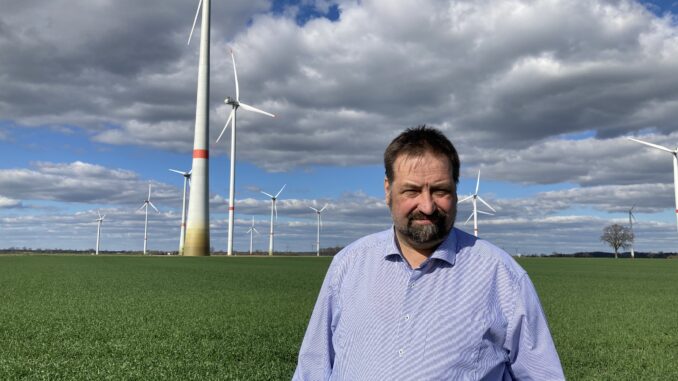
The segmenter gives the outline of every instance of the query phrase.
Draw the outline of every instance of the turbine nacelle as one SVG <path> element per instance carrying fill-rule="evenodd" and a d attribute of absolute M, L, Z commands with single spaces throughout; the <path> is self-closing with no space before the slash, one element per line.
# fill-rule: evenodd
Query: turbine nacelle
<path fill-rule="evenodd" d="M 227 97 L 224 102 L 225 103 L 230 105 L 235 108 L 239 107 L 239 102 L 236 100 L 230 97 Z"/>

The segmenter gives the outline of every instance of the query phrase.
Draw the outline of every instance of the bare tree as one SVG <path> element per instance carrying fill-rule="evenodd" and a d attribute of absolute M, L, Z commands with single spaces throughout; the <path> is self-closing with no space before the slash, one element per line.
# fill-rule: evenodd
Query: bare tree
<path fill-rule="evenodd" d="M 605 242 L 613 248 L 615 252 L 615 259 L 619 258 L 618 257 L 618 251 L 620 247 L 624 249 L 630 247 L 634 240 L 634 234 L 628 227 L 618 224 L 607 225 L 603 230 L 603 234 L 600 236 L 601 241 Z"/>

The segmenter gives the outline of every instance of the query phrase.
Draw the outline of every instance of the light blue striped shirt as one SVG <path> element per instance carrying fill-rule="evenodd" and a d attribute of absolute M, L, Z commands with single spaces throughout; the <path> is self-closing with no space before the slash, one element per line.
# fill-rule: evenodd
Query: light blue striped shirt
<path fill-rule="evenodd" d="M 293 380 L 563 380 L 564 376 L 536 291 L 526 273 L 507 253 L 487 242 L 454 228 L 429 259 L 416 269 L 411 269 L 396 245 L 393 229 L 365 237 L 351 244 L 335 256 L 325 278 L 302 344 Z"/>

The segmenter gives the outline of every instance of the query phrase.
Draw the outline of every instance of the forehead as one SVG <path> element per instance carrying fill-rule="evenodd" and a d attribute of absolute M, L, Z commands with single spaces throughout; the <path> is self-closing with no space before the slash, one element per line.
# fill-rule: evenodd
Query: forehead
<path fill-rule="evenodd" d="M 416 179 L 420 178 L 433 179 L 437 181 L 452 181 L 452 173 L 449 161 L 447 157 L 426 152 L 424 155 L 401 155 L 397 157 L 394 163 L 394 180 L 405 181 L 411 179 Z"/>

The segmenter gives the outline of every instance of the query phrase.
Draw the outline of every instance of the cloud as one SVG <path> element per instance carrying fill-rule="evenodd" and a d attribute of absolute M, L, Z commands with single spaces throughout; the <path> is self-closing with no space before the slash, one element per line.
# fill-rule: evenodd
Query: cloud
<path fill-rule="evenodd" d="M 242 100 L 277 114 L 276 121 L 240 111 L 239 157 L 269 170 L 279 171 L 318 164 L 345 165 L 376 163 L 386 142 L 404 128 L 428 122 L 441 128 L 461 146 L 515 150 L 527 149 L 562 134 L 592 131 L 597 138 L 610 138 L 648 127 L 661 134 L 672 133 L 674 120 L 678 117 L 678 76 L 673 68 L 678 64 L 678 35 L 670 17 L 658 17 L 636 2 L 578 1 L 529 2 L 520 0 L 479 2 L 461 1 L 392 2 L 376 0 L 339 2 L 340 19 L 315 18 L 299 26 L 293 14 L 267 14 L 267 2 L 230 3 L 226 6 L 213 5 L 211 115 L 212 136 L 216 136 L 230 111 L 221 101 L 234 90 L 228 48 L 236 50 Z M 194 6 L 176 1 L 163 4 L 161 13 L 156 3 L 87 3 L 74 20 L 69 0 L 62 0 L 38 6 L 32 3 L 15 4 L 1 19 L 0 47 L 5 53 L 0 61 L 4 89 L 0 90 L 0 113 L 20 125 L 75 125 L 94 130 L 93 140 L 110 144 L 138 144 L 187 153 L 192 149 L 197 43 L 184 46 Z M 306 4 L 323 12 L 331 4 L 323 1 Z M 225 145 L 213 145 L 213 149 L 226 152 Z"/>
<path fill-rule="evenodd" d="M 21 207 L 22 205 L 20 201 L 2 196 L 0 196 L 0 209 L 4 209 Z"/>
<path fill-rule="evenodd" d="M 55 201 L 73 203 L 93 203 L 130 205 L 143 202 L 146 196 L 149 182 L 141 179 L 135 172 L 123 169 L 112 169 L 99 165 L 77 161 L 69 163 L 35 162 L 32 169 L 0 169 L 0 187 L 4 196 L 15 200 L 36 201 Z M 180 200 L 181 195 L 178 188 L 152 180 L 153 190 L 153 200 L 160 203 Z"/>

